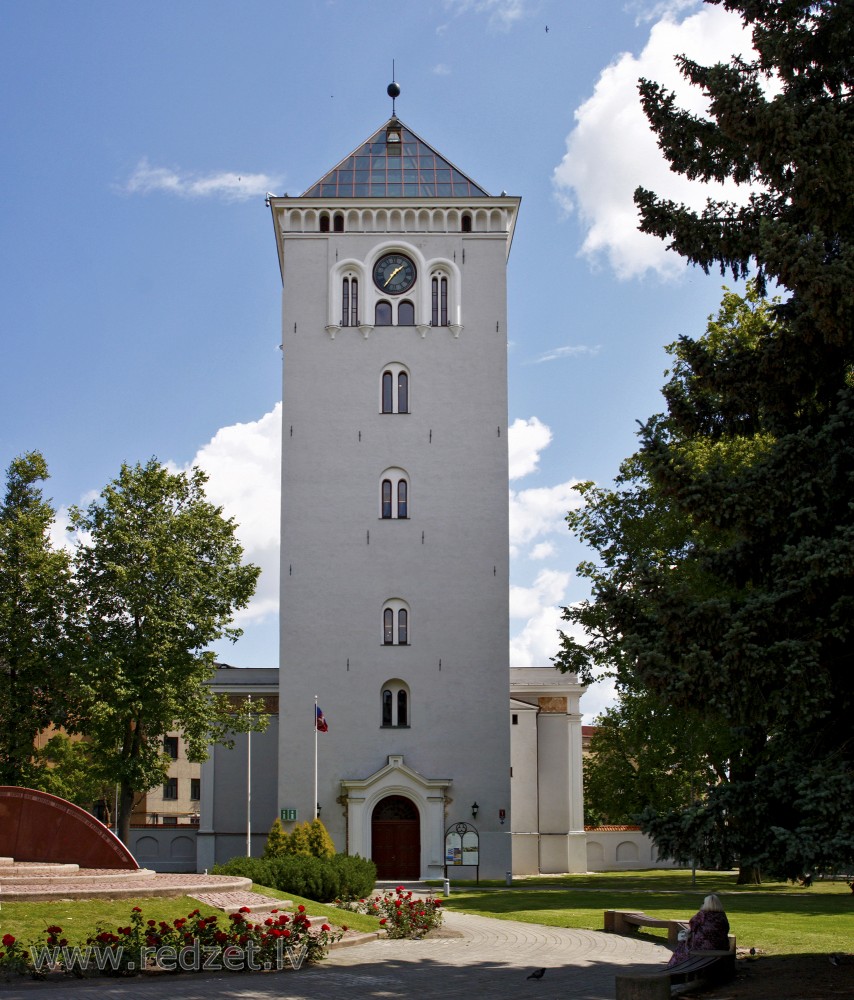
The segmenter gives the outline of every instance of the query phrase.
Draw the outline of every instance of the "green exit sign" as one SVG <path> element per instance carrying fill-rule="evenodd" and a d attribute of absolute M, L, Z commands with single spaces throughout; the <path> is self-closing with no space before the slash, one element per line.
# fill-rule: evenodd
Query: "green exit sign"
<path fill-rule="evenodd" d="M 284 808 L 280 810 L 281 814 L 281 820 L 287 822 L 297 821 L 297 810 L 289 808 Z"/>

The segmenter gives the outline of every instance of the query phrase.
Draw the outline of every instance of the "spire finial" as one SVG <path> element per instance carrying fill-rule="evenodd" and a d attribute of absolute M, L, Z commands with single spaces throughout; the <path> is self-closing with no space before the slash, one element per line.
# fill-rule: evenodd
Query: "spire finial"
<path fill-rule="evenodd" d="M 394 81 L 395 71 L 394 59 L 393 61 L 392 81 L 387 88 L 387 93 L 392 99 L 392 117 L 395 117 L 396 113 L 395 108 L 395 98 L 400 95 L 401 90 L 399 85 Z"/>

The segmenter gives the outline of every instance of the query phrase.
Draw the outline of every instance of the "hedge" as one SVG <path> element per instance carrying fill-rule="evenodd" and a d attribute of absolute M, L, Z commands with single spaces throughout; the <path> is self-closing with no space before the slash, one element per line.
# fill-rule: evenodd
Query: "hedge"
<path fill-rule="evenodd" d="M 212 874 L 236 875 L 250 878 L 253 882 L 320 902 L 331 902 L 337 899 L 349 900 L 367 897 L 373 890 L 376 879 L 376 865 L 371 861 L 358 856 L 338 854 L 325 859 L 299 855 L 290 855 L 274 858 L 258 858 L 234 857 L 224 864 L 214 865 Z"/>

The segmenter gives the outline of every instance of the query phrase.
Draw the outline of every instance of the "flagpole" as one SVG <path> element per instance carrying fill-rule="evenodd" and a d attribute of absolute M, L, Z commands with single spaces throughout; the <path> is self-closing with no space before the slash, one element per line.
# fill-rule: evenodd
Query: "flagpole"
<path fill-rule="evenodd" d="M 314 716 L 314 785 L 313 808 L 314 812 L 313 816 L 315 820 L 318 818 L 317 808 L 318 798 L 318 717 L 318 696 L 315 694 L 314 705 L 315 709 Z"/>
<path fill-rule="evenodd" d="M 251 695 L 247 696 L 248 718 L 250 727 L 247 731 L 247 800 L 246 807 L 247 811 L 246 832 L 246 853 L 247 857 L 251 857 Z"/>

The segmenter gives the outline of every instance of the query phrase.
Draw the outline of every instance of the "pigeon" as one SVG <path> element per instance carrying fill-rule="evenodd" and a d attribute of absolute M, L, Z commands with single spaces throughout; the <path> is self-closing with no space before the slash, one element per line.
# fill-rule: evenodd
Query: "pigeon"
<path fill-rule="evenodd" d="M 538 980 L 542 978 L 546 971 L 545 967 L 540 969 L 536 970 L 526 977 L 529 979 L 536 979 Z"/>

